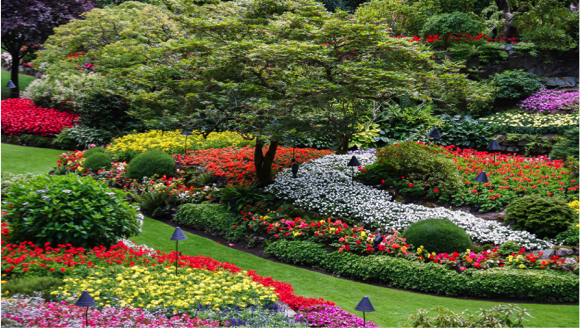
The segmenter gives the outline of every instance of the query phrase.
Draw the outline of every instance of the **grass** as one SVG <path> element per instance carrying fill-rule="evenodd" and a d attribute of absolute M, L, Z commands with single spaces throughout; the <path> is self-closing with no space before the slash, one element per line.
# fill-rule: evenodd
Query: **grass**
<path fill-rule="evenodd" d="M 276 280 L 291 283 L 297 295 L 327 299 L 332 301 L 344 309 L 360 315 L 353 309 L 363 296 L 368 296 L 377 311 L 366 315 L 367 319 L 385 327 L 398 327 L 402 325 L 410 314 L 419 308 L 431 308 L 440 305 L 458 312 L 468 309 L 473 313 L 480 308 L 489 308 L 499 303 L 484 301 L 476 301 L 427 295 L 379 287 L 362 283 L 350 281 L 263 259 L 247 253 L 233 249 L 210 240 L 185 232 L 189 239 L 179 243 L 179 250 L 186 254 L 208 256 L 222 262 L 230 262 L 245 270 L 256 270 L 260 275 L 272 277 Z M 579 327 L 578 305 L 517 304 L 521 307 L 528 309 L 534 318 L 527 322 L 525 326 L 544 327 Z M 131 239 L 139 244 L 145 244 L 151 247 L 167 252 L 174 250 L 175 244 L 168 239 L 173 234 L 174 228 L 161 222 L 146 218 L 143 229 L 143 233 Z"/>
<path fill-rule="evenodd" d="M 63 151 L 52 149 L 19 146 L 8 144 L 1 144 L 1 168 L 2 172 L 8 171 L 15 174 L 30 173 L 40 174 L 52 170 L 57 164 L 58 157 Z"/>
<path fill-rule="evenodd" d="M 9 98 L 10 92 L 11 89 L 5 88 L 8 83 L 10 79 L 10 72 L 8 72 L 3 69 L 1 69 L 1 100 L 4 100 Z M 35 78 L 30 76 L 19 74 L 19 82 L 20 92 L 21 92 L 26 89 L 26 88 L 31 82 L 35 80 Z"/>

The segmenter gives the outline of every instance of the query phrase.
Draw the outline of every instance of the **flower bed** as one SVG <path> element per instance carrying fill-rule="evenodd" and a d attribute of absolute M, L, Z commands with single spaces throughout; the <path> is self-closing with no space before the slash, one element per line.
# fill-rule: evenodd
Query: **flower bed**
<path fill-rule="evenodd" d="M 542 89 L 521 102 L 520 107 L 528 112 L 540 112 L 563 111 L 574 111 L 579 109 L 579 98 L 580 94 L 578 90 L 569 92 L 570 91 L 563 91 Z"/>
<path fill-rule="evenodd" d="M 279 174 L 274 183 L 266 189 L 283 199 L 293 200 L 296 206 L 307 209 L 318 210 L 323 216 L 346 217 L 366 223 L 374 223 L 383 227 L 387 230 L 403 230 L 414 222 L 432 218 L 446 218 L 465 230 L 474 241 L 498 245 L 510 240 L 515 241 L 527 249 L 534 249 L 553 245 L 549 242 L 537 239 L 534 235 L 524 231 L 513 231 L 495 221 L 491 222 L 474 216 L 466 212 L 454 211 L 443 208 L 430 208 L 413 204 L 402 204 L 392 201 L 392 197 L 385 191 L 377 189 L 352 181 L 351 172 L 346 165 L 352 155 L 329 155 L 322 158 L 314 160 L 303 165 L 296 179 L 292 178 L 290 170 L 286 170 Z M 371 154 L 363 154 L 357 156 L 364 166 L 374 163 L 376 157 Z"/>
<path fill-rule="evenodd" d="M 304 309 L 298 311 L 297 318 L 308 322 L 310 327 L 340 328 L 351 327 L 360 327 L 364 325 L 363 319 L 356 316 L 335 306 L 322 305 Z M 365 327 L 376 328 L 379 327 L 371 322 L 367 322 Z"/>
<path fill-rule="evenodd" d="M 1 101 L 2 107 L 1 131 L 6 134 L 13 135 L 30 134 L 38 136 L 53 136 L 59 133 L 64 127 L 71 127 L 75 125 L 79 115 L 60 111 L 52 108 L 44 108 L 35 106 L 31 100 L 17 98 L 19 99 L 9 99 Z"/>
<path fill-rule="evenodd" d="M 495 132 L 500 133 L 540 134 L 548 134 L 553 133 L 562 134 L 572 128 L 577 127 L 579 123 L 578 118 L 578 114 L 558 114 L 548 115 L 532 113 L 523 113 L 519 114 L 505 113 L 501 113 L 478 119 L 485 124 L 489 124 Z"/>
<path fill-rule="evenodd" d="M 211 174 L 228 180 L 228 183 L 233 184 L 248 183 L 256 181 L 255 166 L 253 161 L 254 153 L 254 149 L 250 147 L 237 148 L 229 147 L 230 148 L 199 150 L 182 155 L 174 155 L 177 163 L 184 165 L 198 165 L 202 166 Z M 272 168 L 275 173 L 291 165 L 292 154 L 294 154 L 298 165 L 331 153 L 329 150 L 322 150 L 278 147 Z"/>
<path fill-rule="evenodd" d="M 144 133 L 132 134 L 113 139 L 107 149 L 111 154 L 114 161 L 128 161 L 140 153 L 150 150 L 161 150 L 170 154 L 185 153 L 184 146 L 189 150 L 194 150 L 216 148 L 230 147 L 237 148 L 255 144 L 255 142 L 243 139 L 239 134 L 232 132 L 219 132 L 211 133 L 205 138 L 197 131 L 192 131 L 192 135 L 187 136 L 187 142 L 185 135 L 181 135 L 181 130 L 171 131 L 165 131 L 155 130 Z"/>

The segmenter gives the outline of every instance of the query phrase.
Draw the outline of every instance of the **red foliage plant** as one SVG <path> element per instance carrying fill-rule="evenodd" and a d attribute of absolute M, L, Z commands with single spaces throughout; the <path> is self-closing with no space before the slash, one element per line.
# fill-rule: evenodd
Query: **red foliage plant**
<path fill-rule="evenodd" d="M 13 135 L 30 134 L 38 136 L 53 136 L 61 132 L 64 127 L 71 127 L 75 125 L 79 115 L 60 111 L 53 108 L 44 108 L 35 106 L 32 100 L 16 98 L 1 101 L 2 111 L 1 127 L 2 133 Z"/>

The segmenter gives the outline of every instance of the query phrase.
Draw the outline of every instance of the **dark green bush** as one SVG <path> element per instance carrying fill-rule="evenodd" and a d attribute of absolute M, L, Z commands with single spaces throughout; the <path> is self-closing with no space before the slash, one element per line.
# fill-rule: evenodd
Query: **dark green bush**
<path fill-rule="evenodd" d="M 465 231 L 450 221 L 445 219 L 428 219 L 411 224 L 403 233 L 403 237 L 407 239 L 407 243 L 417 246 L 424 246 L 430 252 L 442 253 L 465 252 L 466 249 L 469 249 L 472 243 L 470 238 Z"/>
<path fill-rule="evenodd" d="M 489 125 L 485 124 L 478 120 L 473 119 L 469 116 L 465 116 L 457 115 L 453 116 L 447 115 L 442 115 L 438 117 L 443 121 L 444 125 L 439 127 L 441 138 L 437 140 L 437 144 L 445 146 L 454 145 L 463 148 L 481 148 L 487 146 L 490 138 L 493 134 Z"/>
<path fill-rule="evenodd" d="M 241 220 L 237 215 L 230 212 L 220 205 L 205 202 L 200 204 L 187 204 L 180 206 L 178 212 L 173 221 L 180 225 L 203 231 L 211 235 L 221 236 L 229 241 L 236 242 L 240 240 L 245 236 L 246 232 Z"/>
<path fill-rule="evenodd" d="M 3 210 L 7 212 L 3 217 L 11 226 L 11 243 L 18 243 L 24 241 L 30 241 L 38 245 L 48 242 L 54 245 L 69 243 L 76 247 L 91 247 L 103 245 L 107 247 L 116 243 L 119 238 L 127 238 L 138 234 L 140 223 L 137 212 L 124 198 L 126 193 L 117 189 L 111 189 L 102 183 L 91 178 L 70 174 L 59 176 L 42 175 L 29 180 L 24 184 L 14 184 L 9 190 L 3 203 Z"/>
<path fill-rule="evenodd" d="M 521 250 L 522 246 L 515 241 L 508 241 L 500 245 L 498 249 L 498 253 L 503 256 L 508 256 L 512 254 L 516 254 Z"/>
<path fill-rule="evenodd" d="M 573 209 L 567 205 L 565 201 L 559 198 L 553 197 L 544 197 L 534 194 L 515 199 L 507 206 L 505 223 L 513 223 L 512 229 L 523 230 L 536 234 L 540 238 L 548 237 L 552 238 L 560 232 L 565 231 L 569 225 L 577 219 L 577 215 Z"/>
<path fill-rule="evenodd" d="M 465 33 L 475 35 L 479 34 L 484 28 L 483 20 L 472 13 L 456 12 L 451 13 L 441 14 L 431 16 L 425 23 L 421 32 L 421 33 L 425 38 L 429 35 L 437 35 L 446 36 L 450 34 L 461 33 Z"/>
<path fill-rule="evenodd" d="M 552 160 L 557 159 L 562 159 L 566 160 L 568 156 L 570 156 L 578 158 L 580 150 L 579 146 L 580 142 L 579 132 L 580 132 L 578 128 L 567 131 L 564 135 L 566 139 L 554 145 L 551 154 L 550 152 L 550 157 Z"/>
<path fill-rule="evenodd" d="M 112 158 L 108 154 L 102 153 L 94 153 L 86 159 L 85 158 L 82 164 L 84 168 L 91 171 L 96 172 L 102 169 L 108 170 L 112 168 Z"/>
<path fill-rule="evenodd" d="M 570 225 L 567 230 L 558 234 L 555 238 L 556 243 L 560 244 L 563 243 L 564 245 L 573 246 L 578 246 L 580 237 L 579 238 L 580 232 L 580 228 L 575 225 Z"/>
<path fill-rule="evenodd" d="M 11 296 L 17 294 L 31 296 L 36 296 L 35 292 L 41 293 L 41 297 L 47 300 L 50 299 L 50 292 L 54 291 L 56 288 L 65 284 L 62 280 L 54 277 L 39 277 L 29 276 L 31 277 L 13 278 L 2 285 L 2 292 Z"/>
<path fill-rule="evenodd" d="M 175 162 L 172 156 L 162 151 L 148 151 L 138 155 L 130 161 L 126 174 L 128 178 L 141 180 L 144 177 L 151 177 L 156 174 L 160 176 L 166 175 L 169 176 L 173 176 L 175 172 Z"/>
<path fill-rule="evenodd" d="M 496 98 L 514 100 L 523 99 L 528 97 L 535 92 L 541 89 L 542 86 L 539 79 L 535 74 L 526 72 L 522 70 L 507 70 L 503 72 L 496 74 L 492 78 L 499 88 L 499 92 Z"/>
<path fill-rule="evenodd" d="M 97 153 L 104 153 L 106 152 L 105 148 L 101 147 L 94 147 L 84 151 L 83 156 L 85 159 Z"/>
<path fill-rule="evenodd" d="M 276 241 L 268 246 L 264 251 L 264 255 L 270 257 L 274 257 L 283 262 L 314 267 L 319 267 L 321 262 L 326 257 L 327 252 L 323 245 L 312 242 L 294 241 L 288 241 L 284 239 Z"/>

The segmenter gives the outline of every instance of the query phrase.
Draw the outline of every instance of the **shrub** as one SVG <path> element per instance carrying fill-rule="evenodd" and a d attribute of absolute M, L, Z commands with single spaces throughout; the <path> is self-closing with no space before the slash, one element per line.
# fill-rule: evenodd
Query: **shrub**
<path fill-rule="evenodd" d="M 245 235 L 245 230 L 241 223 L 241 219 L 218 204 L 206 203 L 197 204 L 187 204 L 180 206 L 178 212 L 173 220 L 175 223 L 182 225 L 214 235 L 220 236 L 230 241 L 235 242 L 241 240 Z"/>
<path fill-rule="evenodd" d="M 60 111 L 53 108 L 44 108 L 35 106 L 31 100 L 18 98 L 2 100 L 2 109 L 1 132 L 11 135 L 31 134 L 39 136 L 53 136 L 61 132 L 62 128 L 71 127 L 76 124 L 76 120 L 79 115 Z"/>
<path fill-rule="evenodd" d="M 463 313 L 456 313 L 449 309 L 438 306 L 430 310 L 419 309 L 408 317 L 409 327 L 513 327 L 524 328 L 523 322 L 527 321 L 526 316 L 531 316 L 526 310 L 511 304 L 505 305 L 501 304 L 488 309 L 480 309 L 476 316 L 468 314 Z M 436 316 L 428 315 L 436 311 Z"/>
<path fill-rule="evenodd" d="M 450 221 L 445 219 L 428 219 L 411 224 L 403 233 L 403 237 L 407 239 L 407 243 L 417 246 L 424 246 L 429 252 L 444 253 L 463 252 L 470 247 L 472 243 L 470 238 L 465 231 L 454 224 Z"/>
<path fill-rule="evenodd" d="M 1 173 L 1 196 L 3 201 L 6 198 L 8 190 L 15 184 L 25 183 L 32 178 L 36 177 L 36 175 L 31 173 L 21 174 L 16 175 L 10 172 L 5 171 Z"/>
<path fill-rule="evenodd" d="M 580 230 L 577 223 L 576 225 L 572 225 L 568 226 L 568 229 L 560 233 L 554 238 L 556 243 L 571 246 L 578 246 L 580 237 L 579 238 L 580 232 Z"/>
<path fill-rule="evenodd" d="M 36 293 L 41 293 L 43 299 L 49 299 L 50 297 L 49 293 L 57 287 L 62 286 L 65 284 L 62 280 L 54 277 L 45 277 L 43 276 L 39 277 L 27 276 L 20 278 L 12 278 L 2 285 L 2 292 L 12 296 L 17 294 L 29 296 L 35 296 Z"/>
<path fill-rule="evenodd" d="M 505 223 L 514 223 L 512 227 L 517 230 L 525 230 L 535 234 L 540 238 L 547 237 L 553 237 L 558 233 L 564 231 L 578 217 L 572 208 L 567 205 L 563 199 L 552 197 L 545 197 L 535 194 L 522 197 L 511 202 L 506 208 L 506 214 Z"/>
<path fill-rule="evenodd" d="M 504 243 L 498 248 L 498 253 L 503 256 L 508 256 L 511 254 L 517 254 L 521 250 L 522 246 L 515 241 L 508 241 Z"/>
<path fill-rule="evenodd" d="M 313 242 L 293 241 L 289 241 L 282 239 L 274 242 L 267 247 L 264 252 L 264 255 L 270 257 L 274 257 L 283 262 L 314 267 L 319 267 L 322 260 L 326 257 L 327 252 L 323 245 Z"/>
<path fill-rule="evenodd" d="M 91 144 L 102 145 L 107 144 L 113 136 L 111 132 L 105 130 L 92 128 L 81 125 L 77 125 L 71 128 L 64 129 L 57 136 L 56 143 L 63 149 L 80 147 L 82 149 L 89 148 Z"/>
<path fill-rule="evenodd" d="M 93 147 L 84 151 L 83 156 L 85 159 L 89 157 L 94 154 L 99 153 L 104 153 L 106 152 L 105 148 L 101 147 Z"/>
<path fill-rule="evenodd" d="M 456 115 L 452 117 L 448 115 L 441 115 L 440 117 L 443 122 L 443 126 L 440 127 L 441 138 L 437 140 L 437 144 L 445 146 L 454 145 L 463 148 L 480 148 L 487 145 L 492 134 L 490 125 L 481 124 L 483 123 L 468 116 Z"/>
<path fill-rule="evenodd" d="M 118 134 L 125 130 L 126 124 L 134 120 L 125 112 L 129 109 L 128 103 L 122 98 L 102 92 L 97 92 L 93 91 L 86 94 L 86 99 L 83 99 L 81 106 L 76 110 L 80 115 L 79 123 L 90 128 L 99 129 L 113 132 L 114 134 Z"/>
<path fill-rule="evenodd" d="M 579 145 L 580 143 L 580 139 L 579 134 L 580 132 L 578 128 L 567 131 L 564 135 L 565 140 L 559 142 L 554 145 L 551 154 L 550 152 L 550 157 L 552 160 L 561 159 L 565 160 L 570 156 L 577 158 L 580 151 Z"/>
<path fill-rule="evenodd" d="M 484 28 L 482 20 L 472 13 L 454 12 L 453 13 L 449 13 L 431 16 L 425 23 L 421 32 L 421 33 L 425 38 L 429 35 L 440 35 L 445 36 L 459 32 L 478 35 Z"/>
<path fill-rule="evenodd" d="M 12 231 L 11 241 L 15 243 L 26 241 L 42 244 L 47 242 L 55 244 L 71 244 L 76 246 L 89 247 L 104 245 L 114 245 L 119 238 L 126 238 L 135 235 L 139 232 L 139 219 L 137 213 L 128 202 L 124 200 L 125 193 L 116 189 L 110 189 L 100 182 L 87 177 L 80 177 L 73 174 L 59 176 L 42 175 L 29 180 L 27 184 L 15 184 L 9 189 L 6 198 L 3 202 L 6 213 L 3 217 L 10 224 Z"/>
<path fill-rule="evenodd" d="M 110 156 L 104 153 L 93 153 L 91 156 L 85 159 L 82 164 L 85 169 L 95 172 L 99 171 L 101 169 L 110 170 L 112 167 L 112 160 Z"/>
<path fill-rule="evenodd" d="M 542 86 L 539 81 L 539 78 L 534 74 L 525 72 L 522 70 L 506 70 L 505 72 L 494 74 L 493 79 L 499 88 L 499 92 L 496 98 L 516 100 L 523 99 L 540 90 Z"/>
<path fill-rule="evenodd" d="M 151 177 L 156 174 L 160 176 L 166 175 L 167 176 L 173 176 L 175 171 L 175 162 L 172 156 L 162 151 L 148 151 L 141 154 L 132 159 L 126 172 L 126 176 L 131 179 L 138 179 L 140 180 L 144 177 Z"/>

